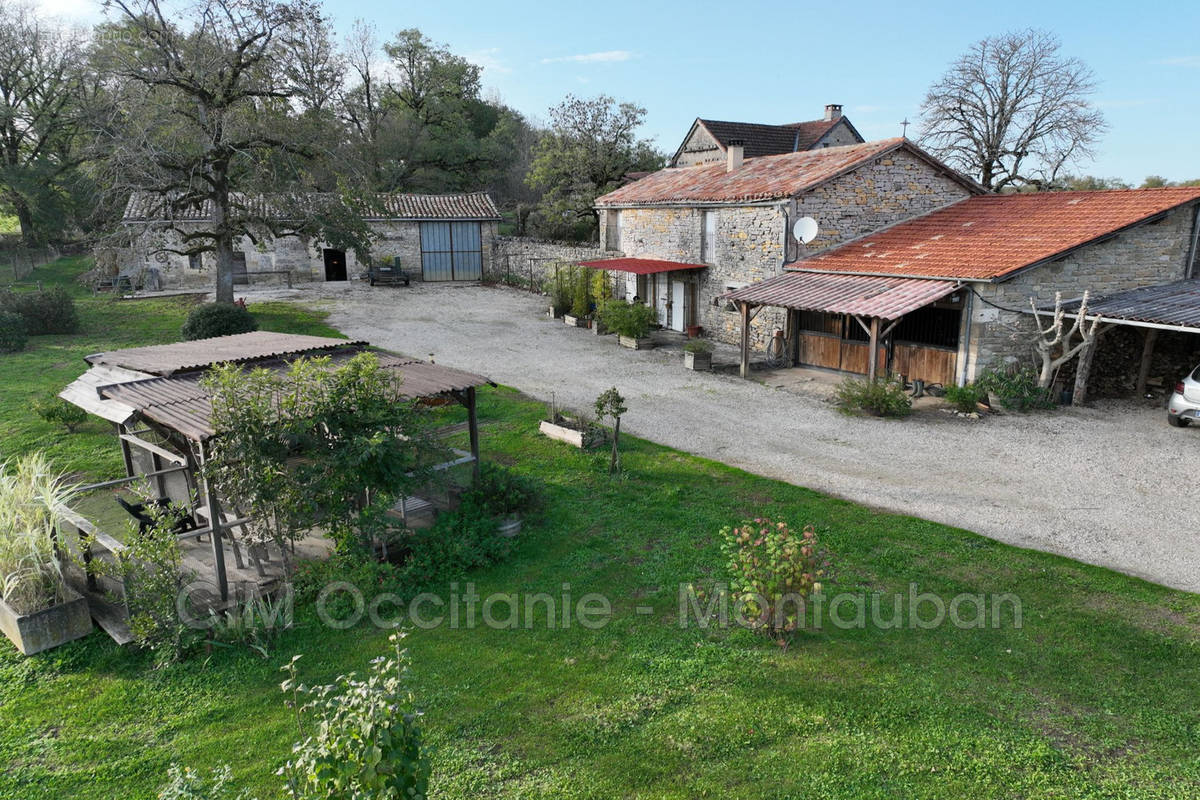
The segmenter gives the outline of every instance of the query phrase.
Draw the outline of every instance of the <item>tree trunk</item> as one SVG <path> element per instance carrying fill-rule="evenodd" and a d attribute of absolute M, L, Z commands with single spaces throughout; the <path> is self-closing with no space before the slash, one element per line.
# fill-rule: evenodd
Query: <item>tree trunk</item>
<path fill-rule="evenodd" d="M 32 212 L 27 202 L 20 195 L 15 195 L 12 201 L 13 207 L 19 222 L 22 240 L 26 246 L 32 246 L 36 243 L 37 237 L 34 225 Z"/>
<path fill-rule="evenodd" d="M 610 474 L 616 474 L 619 470 L 619 446 L 620 416 L 615 417 L 612 453 L 610 465 Z"/>
<path fill-rule="evenodd" d="M 227 221 L 229 214 L 229 196 L 227 187 L 222 180 L 213 203 L 213 231 L 216 235 L 215 241 L 216 280 L 215 297 L 216 303 L 234 303 L 233 274 L 233 238 L 228 229 Z"/>

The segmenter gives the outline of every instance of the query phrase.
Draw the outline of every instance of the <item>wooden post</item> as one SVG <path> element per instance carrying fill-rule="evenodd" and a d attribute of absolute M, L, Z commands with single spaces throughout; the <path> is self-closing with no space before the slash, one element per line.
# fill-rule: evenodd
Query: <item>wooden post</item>
<path fill-rule="evenodd" d="M 878 317 L 872 317 L 870 322 L 869 339 L 868 381 L 872 381 L 876 380 L 878 365 L 879 320 Z"/>
<path fill-rule="evenodd" d="M 1136 393 L 1139 398 L 1145 395 L 1151 362 L 1158 332 L 1156 328 L 1147 328 L 1145 332 L 1142 354 L 1136 384 Z"/>
<path fill-rule="evenodd" d="M 739 301 L 738 306 L 740 314 L 741 324 L 740 359 L 740 376 L 744 379 L 748 378 L 749 374 L 750 332 L 750 307 L 748 303 L 743 301 Z"/>
<path fill-rule="evenodd" d="M 123 432 L 123 426 L 114 423 L 117 432 L 126 473 L 126 477 L 134 477 L 134 469 L 130 447 L 128 441 L 119 437 Z"/>
<path fill-rule="evenodd" d="M 202 478 L 204 495 L 209 509 L 213 558 L 220 598 L 223 602 L 228 599 L 228 583 L 222 543 L 222 517 L 219 503 L 208 476 Z M 201 445 L 201 467 L 205 462 L 205 455 L 203 445 Z"/>
<path fill-rule="evenodd" d="M 1087 386 L 1094 354 L 1099 336 L 1099 330 L 1083 348 L 1078 356 L 1072 399 L 1072 405 L 1082 405 L 1086 399 Z"/>
<path fill-rule="evenodd" d="M 479 435 L 477 417 L 476 388 L 471 387 L 466 390 L 465 396 L 468 415 L 468 425 L 471 453 L 474 459 L 473 464 L 473 479 L 478 482 L 481 470 L 480 461 Z"/>

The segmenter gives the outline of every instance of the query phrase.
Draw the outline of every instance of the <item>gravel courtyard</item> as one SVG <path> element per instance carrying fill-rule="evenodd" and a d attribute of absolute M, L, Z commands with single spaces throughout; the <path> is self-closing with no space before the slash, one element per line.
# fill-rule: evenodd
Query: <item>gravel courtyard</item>
<path fill-rule="evenodd" d="M 672 447 L 885 510 L 906 513 L 971 530 L 1008 543 L 1054 552 L 1192 591 L 1200 591 L 1200 429 L 1169 429 L 1161 411 L 1117 403 L 1036 415 L 995 415 L 979 422 L 932 411 L 904 421 L 845 417 L 820 399 L 721 374 L 685 371 L 678 351 L 632 351 L 618 347 L 613 337 L 597 337 L 546 318 L 544 299 L 511 289 L 442 284 L 372 289 L 354 281 L 348 284 L 309 284 L 293 289 L 253 289 L 249 299 L 294 299 L 332 312 L 330 322 L 347 334 L 385 348 L 477 372 L 543 400 L 554 396 L 561 406 L 586 408 L 603 389 L 616 385 L 628 401 L 622 429 Z"/>

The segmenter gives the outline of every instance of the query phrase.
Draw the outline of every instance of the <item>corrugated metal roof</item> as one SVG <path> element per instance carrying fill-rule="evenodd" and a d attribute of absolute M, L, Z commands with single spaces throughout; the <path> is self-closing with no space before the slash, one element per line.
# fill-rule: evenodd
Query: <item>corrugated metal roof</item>
<path fill-rule="evenodd" d="M 1097 315 L 1107 320 L 1138 322 L 1172 327 L 1200 333 L 1200 280 L 1191 279 L 1138 288 L 1089 299 L 1088 318 Z M 1063 308 L 1069 312 L 1078 312 L 1080 299 L 1063 303 Z"/>
<path fill-rule="evenodd" d="M 58 396 L 90 413 L 112 422 L 122 424 L 127 423 L 136 412 L 133 408 L 118 402 L 102 398 L 99 393 L 99 388 L 119 383 L 142 380 L 149 378 L 149 374 L 103 365 L 92 367 L 61 391 Z"/>
<path fill-rule="evenodd" d="M 682 270 L 707 269 L 708 265 L 702 264 L 643 258 L 616 258 L 604 260 L 582 261 L 576 263 L 582 266 L 595 269 L 617 271 L 643 275 Z"/>
<path fill-rule="evenodd" d="M 830 249 L 795 264 L 798 268 L 844 272 L 980 280 L 993 280 L 1044 261 L 1154 217 L 1181 205 L 1200 200 L 1200 187 L 1175 187 L 1159 189 L 1055 192 L 976 196 Z"/>
<path fill-rule="evenodd" d="M 959 286 L 953 281 L 829 274 L 801 272 L 789 272 L 725 294 L 725 298 L 752 304 L 871 317 L 893 320 L 953 293 Z"/>
<path fill-rule="evenodd" d="M 982 188 L 939 162 L 904 138 L 892 138 L 873 142 L 746 159 L 740 168 L 729 173 L 724 162 L 664 169 L 601 196 L 594 202 L 597 207 L 650 206 L 670 206 L 711 203 L 742 203 L 766 201 L 793 197 L 891 152 L 902 149 L 944 170 L 947 176 L 973 191 L 983 192 Z"/>
<path fill-rule="evenodd" d="M 239 363 L 269 358 L 350 347 L 363 347 L 367 342 L 262 331 L 250 333 L 111 351 L 87 356 L 85 360 L 90 364 L 111 366 L 159 376 L 206 368 L 219 363 Z"/>
<path fill-rule="evenodd" d="M 487 192 L 427 195 L 418 194 L 379 193 L 363 204 L 362 215 L 366 219 L 408 220 L 500 220 L 500 212 Z M 211 219 L 213 205 L 207 200 L 198 204 L 174 203 L 154 193 L 141 192 L 131 195 L 124 214 L 125 222 L 173 220 L 179 222 L 203 222 Z M 235 196 L 235 203 L 253 216 L 283 219 L 290 217 L 287 208 L 317 206 L 323 203 L 341 204 L 338 195 L 313 193 L 293 197 L 282 195 Z"/>
<path fill-rule="evenodd" d="M 195 441 L 203 441 L 215 435 L 210 397 L 201 384 L 204 372 L 192 372 L 185 375 L 152 378 L 100 388 L 100 396 L 135 409 L 141 416 Z M 488 379 L 475 374 L 423 361 L 380 352 L 376 354 L 381 366 L 399 377 L 398 398 L 409 399 L 433 396 L 491 383 Z M 279 359 L 252 365 L 268 369 L 285 370 L 293 359 Z M 334 364 L 341 362 L 362 351 L 343 350 L 330 356 Z"/>

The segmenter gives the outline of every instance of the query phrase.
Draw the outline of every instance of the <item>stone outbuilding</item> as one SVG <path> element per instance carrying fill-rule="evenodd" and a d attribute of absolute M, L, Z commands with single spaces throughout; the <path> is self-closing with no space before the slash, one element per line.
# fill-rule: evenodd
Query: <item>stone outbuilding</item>
<path fill-rule="evenodd" d="M 371 251 L 373 261 L 394 261 L 415 280 L 442 281 L 473 281 L 481 279 L 484 265 L 490 262 L 500 214 L 491 196 L 483 192 L 439 195 L 379 194 L 363 218 L 375 236 Z M 208 204 L 175 211 L 154 195 L 134 194 L 129 201 L 122 221 L 131 234 L 132 245 L 124 260 L 128 269 L 138 270 L 147 287 L 164 288 L 210 287 L 214 281 L 215 259 L 211 253 L 180 254 L 182 235 L 202 229 L 210 222 L 212 211 Z M 234 255 L 234 284 L 249 284 L 254 277 L 275 275 L 291 281 L 342 281 L 355 278 L 368 268 L 351 252 L 308 237 L 263 235 L 257 242 L 244 236 Z"/>
<path fill-rule="evenodd" d="M 790 153 L 863 143 L 864 139 L 842 113 L 842 106 L 838 104 L 827 104 L 822 119 L 794 123 L 774 124 L 735 122 L 697 118 L 669 162 L 669 166 L 676 167 L 725 162 L 730 144 L 741 143 L 746 158 Z"/>

